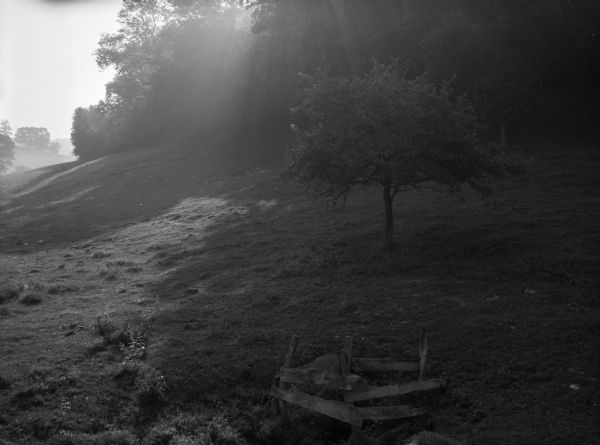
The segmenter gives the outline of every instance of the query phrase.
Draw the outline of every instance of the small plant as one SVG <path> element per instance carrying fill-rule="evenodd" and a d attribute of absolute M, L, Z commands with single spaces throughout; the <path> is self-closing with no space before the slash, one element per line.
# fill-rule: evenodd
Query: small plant
<path fill-rule="evenodd" d="M 243 439 L 238 431 L 230 425 L 226 417 L 222 413 L 209 421 L 207 425 L 207 431 L 211 439 L 215 443 L 219 443 L 235 445 L 239 445 L 246 444 L 246 441 Z"/>
<path fill-rule="evenodd" d="M 159 371 L 141 362 L 137 362 L 137 376 L 135 382 L 136 395 L 141 406 L 142 405 L 152 405 L 164 401 L 167 390 L 166 379 Z"/>
<path fill-rule="evenodd" d="M 242 445 L 247 443 L 238 431 L 230 425 L 226 417 L 222 414 L 211 419 L 201 414 L 180 413 L 173 417 L 163 419 L 149 429 L 148 432 L 142 442 L 142 445 L 214 445 L 219 444 L 226 445 Z"/>
<path fill-rule="evenodd" d="M 19 302 L 22 304 L 30 306 L 40 304 L 43 300 L 41 296 L 38 293 L 34 292 L 27 292 L 19 298 Z"/>
<path fill-rule="evenodd" d="M 4 304 L 10 301 L 16 299 L 20 295 L 21 289 L 16 285 L 12 283 L 4 283 L 0 285 L 0 304 Z"/>
<path fill-rule="evenodd" d="M 77 290 L 75 286 L 59 284 L 56 284 L 49 286 L 47 290 L 47 293 L 52 295 L 61 294 L 72 291 Z"/>
<path fill-rule="evenodd" d="M 9 389 L 11 385 L 10 386 L 10 382 L 7 379 L 0 375 L 0 390 L 2 390 Z"/>
<path fill-rule="evenodd" d="M 107 281 L 116 281 L 119 277 L 117 272 L 116 271 L 112 271 L 108 269 L 103 269 L 99 274 L 99 276 L 103 278 Z"/>
<path fill-rule="evenodd" d="M 136 442 L 136 437 L 131 431 L 125 430 L 110 430 L 94 434 L 89 434 L 85 433 L 61 431 L 51 442 L 52 445 L 134 445 Z"/>
<path fill-rule="evenodd" d="M 123 343 L 126 341 L 125 332 L 124 328 L 117 325 L 110 317 L 108 313 L 104 313 L 103 315 L 97 317 L 94 327 L 94 332 L 98 335 L 102 337 L 106 345 Z"/>

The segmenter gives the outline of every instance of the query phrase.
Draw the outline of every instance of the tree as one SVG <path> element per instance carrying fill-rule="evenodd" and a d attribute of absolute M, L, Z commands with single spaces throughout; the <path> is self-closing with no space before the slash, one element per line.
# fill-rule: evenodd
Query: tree
<path fill-rule="evenodd" d="M 509 142 L 508 131 L 508 126 L 526 112 L 528 104 L 532 95 L 532 76 L 525 66 L 511 65 L 501 65 L 489 70 L 489 72 L 481 76 L 475 87 L 474 96 L 482 115 L 486 117 L 488 121 L 496 123 L 499 133 L 501 147 L 506 148 Z"/>
<path fill-rule="evenodd" d="M 39 151 L 51 154 L 57 154 L 60 146 L 57 142 L 52 142 L 50 138 L 50 133 L 45 127 L 22 127 L 17 129 L 14 140 L 17 149 L 22 150 L 26 150 Z"/>
<path fill-rule="evenodd" d="M 118 130 L 118 124 L 116 119 L 111 119 L 109 109 L 109 107 L 102 101 L 97 105 L 86 108 L 79 107 L 74 111 L 71 136 L 71 141 L 74 147 L 73 154 L 79 158 L 85 160 L 97 158 L 108 154 L 115 150 L 119 145 L 119 141 L 115 135 Z"/>
<path fill-rule="evenodd" d="M 322 70 L 311 76 L 307 76 L 309 83 L 296 110 L 298 124 L 292 125 L 297 141 L 291 152 L 289 171 L 312 188 L 336 199 L 346 196 L 356 186 L 368 187 L 374 185 L 382 187 L 385 215 L 384 249 L 393 248 L 393 199 L 399 191 L 435 187 L 450 192 L 459 191 L 462 184 L 468 183 L 476 190 L 483 193 L 489 192 L 486 182 L 491 175 L 501 174 L 501 169 L 491 156 L 479 148 L 476 133 L 476 118 L 469 102 L 463 96 L 455 97 L 448 83 L 438 88 L 423 77 L 408 79 L 406 75 L 407 70 L 397 65 L 383 65 L 375 63 L 370 71 L 363 76 L 351 78 L 330 77 Z"/>
<path fill-rule="evenodd" d="M 0 134 L 2 134 L 7 136 L 12 137 L 12 128 L 8 120 L 7 119 L 3 119 L 0 123 Z"/>
<path fill-rule="evenodd" d="M 14 149 L 15 145 L 9 135 L 0 132 L 0 174 L 6 172 L 11 165 L 14 158 Z"/>

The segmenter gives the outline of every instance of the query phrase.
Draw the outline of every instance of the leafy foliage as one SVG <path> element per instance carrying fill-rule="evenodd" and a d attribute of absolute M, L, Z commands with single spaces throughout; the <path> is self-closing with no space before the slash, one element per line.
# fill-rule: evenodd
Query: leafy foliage
<path fill-rule="evenodd" d="M 495 130 L 523 117 L 535 98 L 554 88 L 598 85 L 600 77 L 600 28 L 594 17 L 600 16 L 599 2 L 552 2 L 534 0 L 521 5 L 509 0 L 436 2 L 376 0 L 350 0 L 334 3 L 317 0 L 226 0 L 125 0 L 119 15 L 120 29 L 102 37 L 96 55 L 100 68 L 114 67 L 116 75 L 107 86 L 104 100 L 82 112 L 76 112 L 72 132 L 78 156 L 88 158 L 134 147 L 171 143 L 201 146 L 221 140 L 242 150 L 284 145 L 289 135 L 290 108 L 301 92 L 298 73 L 312 73 L 324 63 L 334 75 L 350 77 L 368 72 L 372 58 L 386 63 L 395 59 L 410 60 L 409 77 L 424 76 L 436 85 L 450 78 L 457 93 L 468 95 L 482 123 Z"/>
<path fill-rule="evenodd" d="M 86 108 L 79 107 L 74 112 L 71 136 L 71 140 L 74 146 L 73 153 L 81 159 L 89 159 L 99 157 L 111 153 L 119 146 L 118 141 L 115 136 L 119 128 L 116 120 L 110 120 L 109 111 L 103 101 L 100 104 Z"/>
<path fill-rule="evenodd" d="M 8 120 L 4 119 L 0 121 L 0 134 L 5 135 L 11 137 L 12 135 L 12 128 Z"/>
<path fill-rule="evenodd" d="M 0 174 L 6 172 L 11 165 L 14 158 L 14 149 L 15 145 L 12 139 L 8 135 L 4 134 L 0 134 Z"/>
<path fill-rule="evenodd" d="M 14 137 L 14 141 L 17 149 L 22 150 L 42 151 L 47 153 L 56 154 L 61 146 L 56 142 L 51 141 L 49 131 L 43 127 L 22 127 L 17 129 Z"/>
<path fill-rule="evenodd" d="M 386 210 L 391 220 L 391 201 L 398 191 L 414 188 L 430 187 L 434 184 L 450 192 L 457 192 L 465 182 L 482 193 L 490 192 L 485 182 L 492 176 L 502 173 L 501 166 L 493 161 L 490 155 L 480 149 L 476 134 L 477 126 L 473 108 L 464 96 L 455 96 L 449 84 L 436 87 L 422 76 L 412 79 L 407 78 L 406 69 L 396 65 L 383 65 L 375 63 L 366 75 L 352 78 L 329 77 L 322 71 L 307 78 L 309 84 L 297 109 L 298 121 L 305 123 L 292 126 L 298 139 L 291 155 L 290 172 L 319 191 L 335 198 L 346 196 L 355 186 L 366 187 L 376 185 L 383 187 Z M 391 247 L 391 233 L 387 233 L 385 247 Z"/>

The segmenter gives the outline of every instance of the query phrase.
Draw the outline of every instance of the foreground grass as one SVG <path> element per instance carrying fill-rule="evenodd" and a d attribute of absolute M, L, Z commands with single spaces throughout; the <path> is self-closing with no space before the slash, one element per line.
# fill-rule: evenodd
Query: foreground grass
<path fill-rule="evenodd" d="M 18 443 L 232 443 L 337 442 L 350 434 L 345 426 L 295 410 L 291 428 L 281 429 L 271 418 L 265 396 L 293 333 L 302 336 L 302 359 L 339 349 L 343 335 L 354 335 L 357 354 L 376 356 L 415 356 L 419 326 L 426 326 L 430 334 L 430 374 L 450 379 L 449 391 L 417 401 L 429 407 L 432 415 L 408 422 L 367 425 L 371 437 L 398 425 L 397 437 L 402 438 L 423 429 L 435 430 L 473 444 L 593 443 L 600 434 L 596 425 L 599 361 L 595 349 L 599 334 L 597 233 L 599 184 L 595 174 L 600 159 L 591 146 L 568 147 L 529 146 L 524 149 L 528 174 L 505 184 L 505 191 L 490 203 L 471 198 L 463 202 L 431 193 L 409 193 L 397 199 L 397 252 L 380 252 L 382 209 L 377 191 L 357 192 L 342 209 L 307 199 L 290 184 L 273 181 L 273 172 L 257 170 L 204 182 L 194 197 L 168 209 L 156 206 L 137 223 L 70 244 L 55 242 L 47 252 L 38 249 L 4 255 L 3 276 L 10 277 L 14 289 L 35 289 L 41 301 L 31 307 L 18 302 L 21 294 L 5 298 L 0 326 L 3 332 L 0 398 L 0 438 Z M 145 179 L 151 166 L 128 175 Z M 161 170 L 152 171 L 154 183 L 161 184 Z M 98 226 L 81 229 L 87 236 Z M 184 194 L 193 189 L 178 184 Z M 31 234 L 40 238 L 39 226 Z"/>

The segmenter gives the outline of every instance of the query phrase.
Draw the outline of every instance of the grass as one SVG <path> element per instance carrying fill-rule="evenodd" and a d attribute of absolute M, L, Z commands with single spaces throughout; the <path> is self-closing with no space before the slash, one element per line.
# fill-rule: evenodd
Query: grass
<path fill-rule="evenodd" d="M 600 159 L 593 145 L 540 144 L 520 148 L 528 166 L 525 176 L 507 181 L 492 203 L 470 198 L 464 202 L 428 192 L 399 195 L 395 207 L 397 252 L 381 252 L 382 210 L 377 189 L 352 194 L 343 208 L 309 199 L 291 184 L 271 180 L 277 172 L 257 170 L 239 174 L 208 162 L 197 162 L 179 151 L 126 154 L 88 166 L 12 203 L 17 209 L 1 219 L 0 274 L 23 291 L 0 293 L 0 302 L 9 316 L 1 318 L 0 373 L 10 384 L 0 398 L 0 439 L 20 443 L 110 443 L 111 434 L 144 444 L 197 443 L 339 443 L 351 433 L 346 426 L 299 409 L 291 411 L 291 424 L 284 429 L 271 414 L 266 393 L 282 363 L 291 334 L 301 335 L 301 361 L 307 362 L 324 353 L 339 350 L 344 335 L 354 335 L 356 356 L 416 356 L 419 327 L 428 328 L 430 376 L 449 378 L 448 391 L 409 401 L 430 407 L 431 415 L 406 422 L 387 422 L 365 425 L 371 439 L 395 428 L 392 444 L 428 428 L 468 444 L 593 443 L 600 434 L 594 414 L 600 366 L 596 349 L 599 331 L 597 233 L 599 184 L 596 173 Z M 72 194 L 75 186 L 89 189 L 91 178 L 99 186 L 87 198 L 36 211 L 46 194 Z M 46 294 L 41 311 L 17 303 L 26 292 Z M 147 199 L 147 176 L 163 190 Z M 48 239 L 44 245 L 16 245 L 17 240 Z M 77 226 L 64 215 L 83 215 Z M 111 252 L 107 261 L 91 252 Z M 66 333 L 59 326 L 82 326 Z"/>
<path fill-rule="evenodd" d="M 76 433 L 63 431 L 56 435 L 51 442 L 52 445 L 134 445 L 137 443 L 137 439 L 134 433 L 128 430 L 112 430 L 95 434 L 81 433 Z"/>

